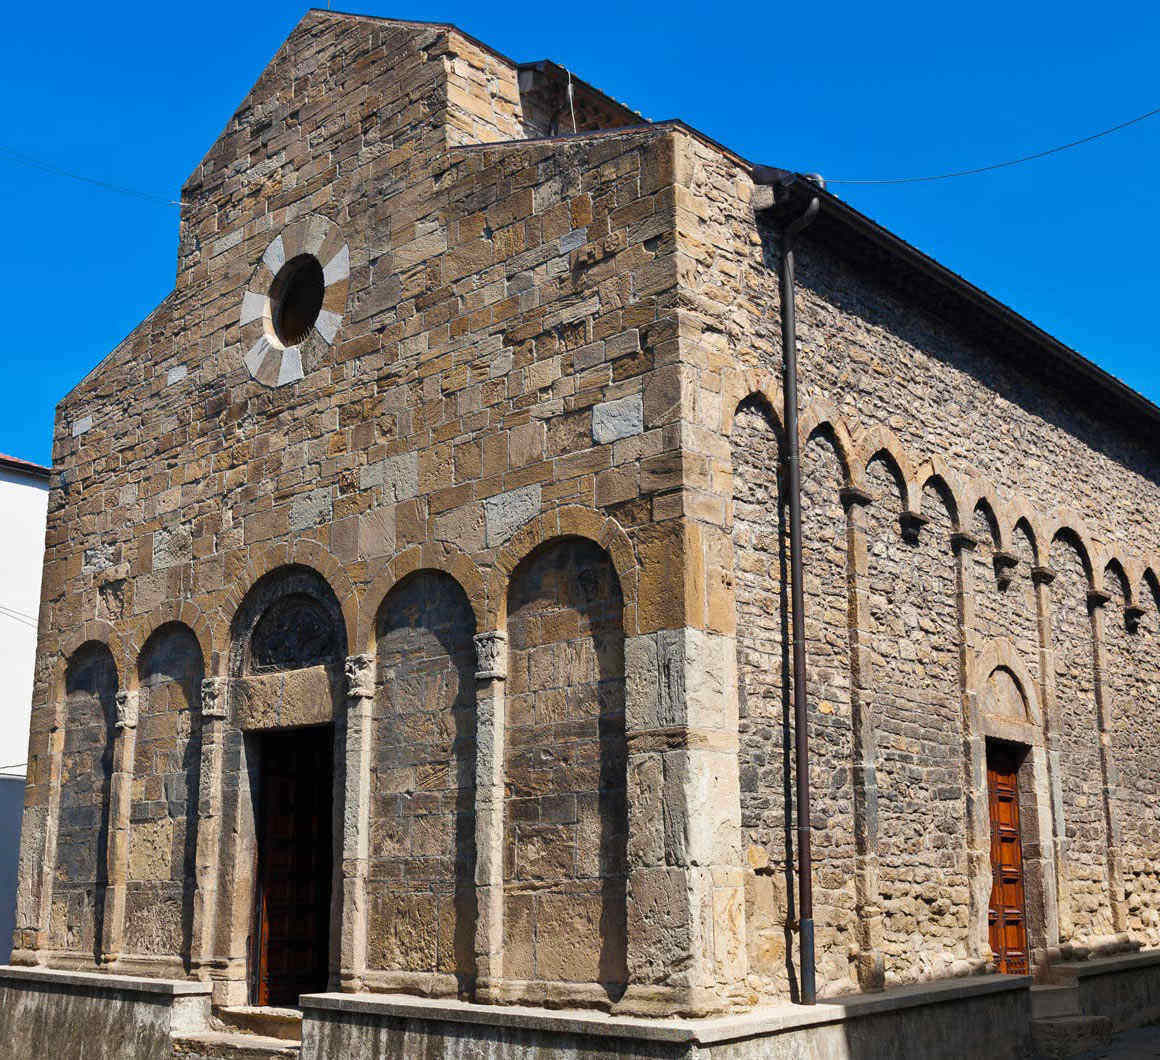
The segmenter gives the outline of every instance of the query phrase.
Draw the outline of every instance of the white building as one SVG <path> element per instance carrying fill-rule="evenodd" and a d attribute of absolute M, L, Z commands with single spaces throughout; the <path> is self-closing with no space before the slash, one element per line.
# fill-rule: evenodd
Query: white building
<path fill-rule="evenodd" d="M 9 958 L 14 919 L 18 851 L 32 691 L 50 473 L 48 468 L 0 454 L 0 578 L 0 964 Z"/>

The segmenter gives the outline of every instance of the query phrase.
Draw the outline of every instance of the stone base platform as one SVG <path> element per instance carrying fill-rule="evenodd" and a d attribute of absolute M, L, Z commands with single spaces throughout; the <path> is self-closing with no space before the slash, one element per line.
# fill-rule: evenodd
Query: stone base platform
<path fill-rule="evenodd" d="M 765 1008 L 741 1015 L 699 1020 L 630 1018 L 578 1011 L 553 1011 L 515 1006 L 489 1006 L 384 994 L 324 994 L 303 996 L 302 1060 L 409 1060 L 548 1060 L 560 1057 L 607 1060 L 617 1057 L 672 1058 L 834 1060 L 912 1060 L 919 1057 L 986 1057 L 990 1060 L 1020 1060 L 1030 1054 L 1030 977 L 997 975 L 900 988 L 806 1007 L 789 1005 Z"/>
<path fill-rule="evenodd" d="M 169 1060 L 174 1036 L 205 1027 L 209 1018 L 211 986 L 205 983 L 0 965 L 0 1059 L 5 1060 L 138 1060 Z"/>

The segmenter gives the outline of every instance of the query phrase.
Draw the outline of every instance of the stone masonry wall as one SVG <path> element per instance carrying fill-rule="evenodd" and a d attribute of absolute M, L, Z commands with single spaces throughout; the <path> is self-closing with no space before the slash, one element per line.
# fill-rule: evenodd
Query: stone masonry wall
<path fill-rule="evenodd" d="M 676 124 L 528 141 L 516 66 L 451 28 L 311 11 L 291 35 L 184 187 L 175 291 L 60 404 L 56 428 L 15 959 L 123 971 L 184 962 L 231 1003 L 246 1000 L 253 833 L 247 732 L 334 720 L 338 854 L 331 977 L 335 984 L 695 1015 L 793 993 L 796 977 L 785 546 L 778 487 L 780 326 L 776 235 L 756 215 L 745 163 Z M 808 239 L 799 254 L 811 768 L 820 985 L 825 994 L 986 969 L 986 740 L 1028 745 L 1039 954 L 1152 940 L 1160 903 L 1148 692 L 1158 681 L 1156 449 Z M 311 581 L 330 630 L 326 662 L 259 674 L 244 660 L 265 588 L 286 576 Z M 288 252 L 321 254 L 326 316 L 274 370 L 261 345 L 265 292 Z M 155 666 L 145 646 L 162 627 L 187 639 L 183 666 Z M 182 924 L 139 930 L 172 906 L 181 887 Z M 1113 558 L 1125 577 L 1117 596 L 1104 574 Z"/>
<path fill-rule="evenodd" d="M 200 761 L 200 698 L 204 667 L 196 638 L 182 626 L 161 627 L 147 644 L 140 660 L 138 718 L 130 816 L 129 870 L 126 895 L 125 946 L 131 954 L 156 956 L 177 955 L 184 961 L 189 960 Z"/>
<path fill-rule="evenodd" d="M 368 968 L 455 977 L 460 990 L 468 989 L 474 976 L 475 880 L 474 797 L 475 787 L 474 616 L 463 590 L 447 575 L 419 571 L 393 589 L 384 602 L 377 623 L 377 688 L 372 720 Z"/>
<path fill-rule="evenodd" d="M 554 142 L 469 143 L 519 136 L 515 68 L 447 28 L 311 12 L 292 34 L 184 188 L 176 289 L 59 407 L 30 766 L 29 811 L 17 959 L 62 960 L 46 933 L 42 899 L 52 893 L 50 831 L 30 822 L 52 819 L 61 662 L 90 640 L 106 643 L 125 679 L 153 630 L 179 622 L 205 657 L 190 972 L 219 981 L 219 1000 L 245 1001 L 253 829 L 246 734 L 264 726 L 335 721 L 343 850 L 331 977 L 355 988 L 390 981 L 406 989 L 451 993 L 477 973 L 491 999 L 527 997 L 519 954 L 502 969 L 504 901 L 493 909 L 491 844 L 503 829 L 476 813 L 478 911 L 463 910 L 464 845 L 465 743 L 450 734 L 449 689 L 404 711 L 425 789 L 401 818 L 369 779 L 395 767 L 381 731 L 394 670 L 380 666 L 381 691 L 368 696 L 361 661 L 436 619 L 407 616 L 380 630 L 376 616 L 394 585 L 415 571 L 443 571 L 468 598 L 478 634 L 503 628 L 510 572 L 543 541 L 580 536 L 605 552 L 622 590 L 622 634 L 664 646 L 666 674 L 697 668 L 692 637 L 726 598 L 720 582 L 682 560 L 693 530 L 685 513 L 676 288 L 672 129 L 641 129 Z M 569 877 L 600 896 L 601 914 L 569 929 L 574 963 L 543 974 L 600 980 L 557 990 L 558 999 L 610 1006 L 631 976 L 624 1003 L 661 1011 L 713 1009 L 735 981 L 743 909 L 729 797 L 737 760 L 724 751 L 733 689 L 694 681 L 696 721 L 686 707 L 683 677 L 672 694 L 646 673 L 635 688 L 633 730 L 617 739 L 612 704 L 599 742 L 613 775 L 577 779 L 577 865 Z M 345 703 L 335 662 L 279 675 L 250 672 L 236 657 L 259 615 L 234 623 L 251 587 L 285 570 L 313 572 L 333 592 L 350 655 Z M 260 295 L 282 253 L 324 242 L 330 334 L 302 340 L 302 379 L 271 387 L 251 378 L 247 292 Z M 635 855 L 624 860 L 624 825 L 611 829 L 602 855 L 587 848 L 595 812 L 624 816 L 624 786 L 655 769 L 666 795 L 637 817 Z M 108 937 L 70 965 L 127 968 L 125 901 L 140 881 L 118 878 Z M 119 779 L 108 799 L 113 838 L 101 847 L 124 870 L 141 814 Z M 412 947 L 391 911 L 400 900 L 437 938 Z M 127 777 L 162 767 L 133 763 L 133 740 L 118 729 L 115 751 Z M 709 763 L 720 794 L 703 813 L 691 813 Z M 502 697 L 503 675 L 476 685 L 476 704 Z M 679 735 L 702 718 L 712 732 L 708 748 Z M 461 621 L 451 656 L 464 683 Z M 536 975 L 555 958 L 545 949 Z"/>
<path fill-rule="evenodd" d="M 862 985 L 873 984 L 879 958 L 889 982 L 980 970 L 989 958 L 984 922 L 989 888 L 983 760 L 986 739 L 1015 739 L 1042 748 L 1045 789 L 1028 805 L 1044 818 L 1025 823 L 1027 850 L 1039 851 L 1040 827 L 1052 841 L 1035 894 L 1060 891 L 1058 920 L 1040 931 L 1078 950 L 1149 942 L 1157 845 L 1147 800 L 1123 797 L 1125 790 L 1152 791 L 1160 772 L 1139 743 L 1149 725 L 1146 689 L 1160 678 L 1148 631 L 1160 538 L 1146 516 L 1160 501 L 1160 463 L 1149 441 L 1090 412 L 1082 401 L 964 335 L 910 298 L 811 241 L 808 229 L 796 255 L 803 442 L 819 429 L 840 439 L 850 547 L 845 613 L 825 587 L 829 567 L 821 543 L 806 558 L 807 619 L 824 627 L 810 638 L 849 639 L 854 754 L 818 739 L 819 771 L 853 768 L 857 846 L 855 888 L 860 938 L 851 948 L 842 932 L 818 919 L 822 991 L 848 989 L 842 953 L 853 954 Z M 748 917 L 751 980 L 760 991 L 783 980 L 785 882 L 771 887 L 790 841 L 780 760 L 793 734 L 769 705 L 768 740 L 750 739 L 755 706 L 778 695 L 779 615 L 777 515 L 771 508 L 755 526 L 753 476 L 764 474 L 769 501 L 774 470 L 762 471 L 751 414 L 736 411 L 759 394 L 774 408 L 772 432 L 779 429 L 781 356 L 776 233 L 754 214 L 754 190 L 741 161 L 691 135 L 681 138 L 676 161 L 682 340 L 695 433 L 686 460 L 706 466 L 698 511 L 706 524 L 732 531 L 743 722 L 741 748 L 745 841 L 751 848 Z M 1105 600 L 1105 565 L 1114 556 L 1126 573 L 1126 589 Z M 829 843 L 815 847 L 815 886 L 826 877 Z M 807 485 L 820 470 L 807 446 L 802 469 Z M 988 698 L 1009 685 L 1015 699 L 997 707 Z M 840 525 L 837 505 L 822 535 L 828 541 Z M 1072 559 L 1068 539 L 1079 541 L 1087 567 Z M 892 466 L 891 477 L 874 470 L 875 456 Z M 810 663 L 829 675 L 825 657 Z M 1106 726 L 1109 753 L 1098 752 Z"/>

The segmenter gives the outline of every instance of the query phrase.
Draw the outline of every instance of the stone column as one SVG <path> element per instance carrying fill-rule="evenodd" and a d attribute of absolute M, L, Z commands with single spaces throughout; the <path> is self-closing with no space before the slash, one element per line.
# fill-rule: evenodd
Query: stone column
<path fill-rule="evenodd" d="M 110 779 L 106 860 L 107 881 L 104 898 L 101 963 L 107 965 L 119 959 L 123 938 L 126 892 L 129 859 L 130 819 L 138 711 L 138 693 L 134 690 L 122 690 L 117 693 L 115 701 L 115 739 L 113 753 L 113 771 Z"/>
<path fill-rule="evenodd" d="M 991 961 L 994 956 L 989 943 L 988 912 L 992 887 L 992 870 L 990 860 L 990 819 L 985 736 L 979 713 L 978 690 L 972 686 L 972 673 L 979 651 L 976 636 L 973 556 L 978 543 L 974 536 L 965 532 L 955 532 L 950 542 L 954 557 L 956 582 L 956 604 L 959 632 L 959 665 L 966 821 L 967 862 L 969 895 L 968 951 L 971 957 Z"/>
<path fill-rule="evenodd" d="M 865 991 L 882 990 L 885 984 L 883 945 L 884 930 L 879 878 L 878 839 L 878 797 L 875 759 L 876 753 L 873 712 L 873 651 L 869 594 L 866 509 L 873 499 L 866 491 L 849 486 L 840 492 L 847 517 L 848 630 L 850 643 L 852 739 L 853 743 L 852 782 L 853 793 L 856 863 L 855 889 L 858 942 L 857 973 L 860 987 Z"/>
<path fill-rule="evenodd" d="M 342 895 L 339 958 L 339 986 L 345 992 L 358 993 L 363 988 L 367 959 L 367 882 L 369 862 L 369 838 L 372 734 L 371 721 L 375 692 L 375 657 L 370 654 L 359 654 L 345 659 L 346 713 L 344 737 L 342 741 L 343 767 L 341 858 Z"/>
<path fill-rule="evenodd" d="M 1126 931 L 1126 905 L 1122 875 L 1122 854 L 1119 823 L 1115 795 L 1118 779 L 1111 742 L 1112 725 L 1110 704 L 1104 688 L 1104 674 L 1106 670 L 1106 655 L 1104 629 L 1106 605 L 1110 599 L 1109 594 L 1099 588 L 1088 592 L 1088 606 L 1091 623 L 1093 651 L 1093 684 L 1096 701 L 1101 770 L 1103 811 L 1107 842 L 1107 866 L 1109 898 L 1113 929 L 1118 934 Z"/>
<path fill-rule="evenodd" d="M 191 969 L 198 978 L 208 980 L 215 965 L 215 945 L 221 850 L 223 744 L 228 705 L 228 684 L 226 678 L 213 677 L 203 680 L 201 692 L 201 749 L 195 865 L 196 883 L 193 912 Z"/>
<path fill-rule="evenodd" d="M 1056 578 L 1056 572 L 1050 567 L 1039 565 L 1032 568 L 1031 575 L 1035 590 L 1039 645 L 1041 697 L 1046 755 L 1046 768 L 1050 797 L 1052 832 L 1052 855 L 1058 923 L 1054 926 L 1057 937 L 1063 941 L 1071 938 L 1073 931 L 1072 911 L 1062 871 L 1067 845 L 1065 820 L 1062 794 L 1060 752 L 1058 744 L 1059 725 L 1056 686 L 1056 664 L 1053 642 L 1051 600 L 1049 588 Z"/>
<path fill-rule="evenodd" d="M 508 664 L 507 635 L 501 631 L 478 633 L 474 639 L 477 656 L 476 689 L 476 709 L 477 713 L 475 818 L 476 862 L 475 878 L 478 908 L 475 937 L 475 951 L 478 1001 L 497 1000 L 503 973 L 504 868 L 503 859 L 505 751 L 505 685 Z"/>

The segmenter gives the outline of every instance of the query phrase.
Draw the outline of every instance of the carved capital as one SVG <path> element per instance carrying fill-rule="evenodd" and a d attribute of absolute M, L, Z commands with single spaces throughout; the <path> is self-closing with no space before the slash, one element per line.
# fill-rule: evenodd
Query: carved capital
<path fill-rule="evenodd" d="M 996 549 L 992 554 L 992 561 L 999 587 L 1004 590 L 1010 585 L 1019 562 L 1017 555 L 1008 551 Z"/>
<path fill-rule="evenodd" d="M 492 631 L 478 634 L 474 637 L 477 659 L 477 679 L 488 679 L 505 680 L 507 675 L 507 634 L 501 631 Z"/>
<path fill-rule="evenodd" d="M 913 545 L 918 543 L 921 531 L 929 522 L 929 518 L 917 511 L 903 511 L 899 516 L 900 527 L 903 539 L 908 543 Z"/>
<path fill-rule="evenodd" d="M 225 678 L 217 677 L 205 678 L 202 683 L 202 717 L 225 718 L 227 713 L 227 682 Z"/>
<path fill-rule="evenodd" d="M 1141 606 L 1137 604 L 1129 604 L 1124 608 L 1125 625 L 1128 632 L 1134 633 L 1138 631 L 1141 621 L 1145 614 L 1145 609 Z"/>
<path fill-rule="evenodd" d="M 1034 583 L 1038 585 L 1049 585 L 1057 578 L 1057 573 L 1053 568 L 1043 565 L 1038 565 L 1031 568 L 1031 576 Z"/>
<path fill-rule="evenodd" d="M 854 508 L 869 506 L 873 501 L 871 494 L 864 489 L 854 486 L 845 486 L 839 490 L 840 500 L 847 512 Z"/>
<path fill-rule="evenodd" d="M 1087 601 L 1089 610 L 1093 611 L 1106 605 L 1111 599 L 1111 595 L 1103 589 L 1097 588 L 1090 588 L 1087 594 Z"/>
<path fill-rule="evenodd" d="M 977 547 L 978 543 L 977 538 L 969 532 L 957 531 L 952 533 L 950 538 L 952 549 L 956 552 L 972 551 Z"/>
<path fill-rule="evenodd" d="M 365 699 L 373 698 L 375 693 L 375 684 L 374 659 L 372 655 L 364 653 L 348 657 L 345 661 L 345 672 L 348 698 Z"/>
<path fill-rule="evenodd" d="M 136 728 L 138 720 L 138 694 L 134 691 L 121 690 L 116 694 L 115 703 L 115 725 L 118 730 L 132 729 Z"/>

